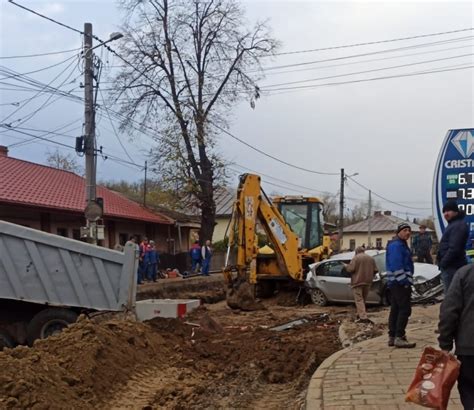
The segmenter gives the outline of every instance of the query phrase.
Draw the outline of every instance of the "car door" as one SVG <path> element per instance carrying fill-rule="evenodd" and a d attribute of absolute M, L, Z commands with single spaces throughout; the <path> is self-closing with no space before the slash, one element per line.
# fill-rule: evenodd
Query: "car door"
<path fill-rule="evenodd" d="M 350 275 L 344 270 L 344 261 L 328 261 L 317 267 L 316 271 L 318 287 L 322 290 L 328 299 L 332 301 L 345 302 L 353 300 L 350 284 Z"/>
<path fill-rule="evenodd" d="M 384 284 L 383 276 L 386 270 L 385 263 L 385 253 L 381 253 L 373 256 L 373 257 L 379 272 L 374 276 L 374 279 L 369 291 L 367 298 L 367 303 L 380 304 L 382 300 L 382 294 L 385 287 L 385 282 Z"/>

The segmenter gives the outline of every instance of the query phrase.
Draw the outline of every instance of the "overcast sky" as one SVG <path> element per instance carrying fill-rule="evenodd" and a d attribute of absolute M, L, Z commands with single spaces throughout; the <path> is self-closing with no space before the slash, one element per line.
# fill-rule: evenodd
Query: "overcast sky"
<path fill-rule="evenodd" d="M 390 209 L 411 217 L 430 214 L 433 172 L 439 149 L 448 129 L 474 127 L 474 83 L 472 67 L 474 47 L 473 30 L 456 33 L 387 43 L 281 56 L 263 64 L 268 67 L 332 59 L 328 61 L 269 71 L 261 86 L 328 77 L 333 77 L 283 87 L 326 84 L 318 87 L 275 91 L 259 100 L 254 110 L 244 101 L 232 113 L 229 131 L 252 145 L 287 162 L 316 171 L 339 173 L 342 167 L 349 174 L 359 173 L 356 180 L 384 197 L 417 209 L 394 205 L 375 197 L 383 209 Z M 281 52 L 339 46 L 471 28 L 474 24 L 473 2 L 285 1 L 245 1 L 249 21 L 268 18 L 274 35 L 282 44 Z M 41 95 L 29 101 L 36 94 L 11 85 L 26 86 L 2 72 L 0 87 L 0 124 L 11 123 L 24 133 L 41 134 L 34 130 L 52 131 L 66 124 L 72 124 L 59 131 L 71 137 L 55 136 L 54 141 L 74 146 L 73 136 L 81 135 L 82 104 L 54 96 L 44 105 L 49 95 Z M 80 48 L 80 35 L 31 14 L 2 0 L 1 5 L 1 57 L 24 55 Z M 232 169 L 243 172 L 241 166 L 266 175 L 266 191 L 287 194 L 318 194 L 319 190 L 335 193 L 339 190 L 339 177 L 314 174 L 288 167 L 254 151 L 223 134 L 218 147 L 226 159 L 235 163 Z M 114 1 L 60 1 L 50 2 L 17 0 L 22 4 L 81 30 L 85 21 L 93 23 L 95 33 L 102 38 L 120 29 L 121 15 Z M 80 71 L 75 59 L 65 60 L 73 56 L 72 52 L 42 57 L 0 60 L 2 66 L 24 74 L 58 63 L 54 68 L 29 74 L 33 79 L 82 95 Z M 44 164 L 47 151 L 74 152 L 43 141 L 10 147 L 10 156 Z M 98 165 L 98 178 L 102 180 L 121 179 L 137 181 L 143 178 L 143 171 L 100 158 Z M 99 144 L 111 155 L 129 160 L 117 141 L 107 115 L 100 114 L 98 128 Z M 136 163 L 143 164 L 152 141 L 143 135 L 132 140 L 121 134 L 122 142 Z M 328 86 L 327 84 L 452 68 L 461 70 Z M 367 199 L 367 192 L 349 180 L 346 189 L 349 209 L 360 199 Z M 0 144 L 9 146 L 31 137 L 11 130 L 0 129 Z M 105 52 L 101 57 L 112 65 L 119 63 Z M 309 189 L 289 187 L 289 182 Z M 406 48 L 398 51 L 386 51 L 395 48 Z M 370 53 L 363 57 L 346 57 Z M 43 109 L 29 117 L 39 107 Z"/>

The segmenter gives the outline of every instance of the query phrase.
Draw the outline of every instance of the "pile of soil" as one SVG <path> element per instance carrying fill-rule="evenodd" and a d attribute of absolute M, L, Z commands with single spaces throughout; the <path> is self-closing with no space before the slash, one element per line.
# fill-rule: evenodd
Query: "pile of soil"
<path fill-rule="evenodd" d="M 36 341 L 32 348 L 21 346 L 11 349 L 6 349 L 0 353 L 0 407 L 45 409 L 50 407 L 55 408 L 90 408 L 100 402 L 105 392 L 109 392 L 118 386 L 126 382 L 129 377 L 139 366 L 144 364 L 153 356 L 158 363 L 163 355 L 163 349 L 166 345 L 161 335 L 156 332 L 151 332 L 148 326 L 135 322 L 112 320 L 101 324 L 93 323 L 88 318 L 82 318 L 78 323 L 66 329 L 60 334 L 47 339 Z"/>
<path fill-rule="evenodd" d="M 236 313 L 227 308 L 224 301 L 208 309 L 202 306 L 184 320 L 156 318 L 146 323 L 139 323 L 123 320 L 92 321 L 84 318 L 58 335 L 36 342 L 32 348 L 18 347 L 0 352 L 0 408 L 52 408 L 158 408 L 177 409 L 200 408 L 285 408 L 298 407 L 302 404 L 309 379 L 319 364 L 327 357 L 340 348 L 337 335 L 338 323 L 336 318 L 307 309 L 303 311 L 272 305 L 261 311 Z M 294 319 L 302 319 L 296 327 L 276 332 L 273 327 Z"/>

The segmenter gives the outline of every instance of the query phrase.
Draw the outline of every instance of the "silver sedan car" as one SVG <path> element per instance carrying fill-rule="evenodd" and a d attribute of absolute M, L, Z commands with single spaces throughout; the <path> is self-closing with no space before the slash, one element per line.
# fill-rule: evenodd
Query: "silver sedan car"
<path fill-rule="evenodd" d="M 354 256 L 354 252 L 349 252 L 338 254 L 321 262 L 311 265 L 305 281 L 305 286 L 313 301 L 317 305 L 324 306 L 331 302 L 342 302 L 347 303 L 354 302 L 353 294 L 350 282 L 350 274 L 344 269 L 344 265 L 349 263 Z M 415 262 L 414 282 L 412 296 L 412 302 L 421 302 L 432 299 L 440 295 L 443 289 L 439 270 L 437 266 Z M 368 250 L 366 253 L 374 258 L 376 264 L 380 272 L 374 276 L 374 280 L 369 292 L 367 300 L 368 304 L 390 304 L 390 291 L 387 287 L 385 260 L 385 251 Z"/>

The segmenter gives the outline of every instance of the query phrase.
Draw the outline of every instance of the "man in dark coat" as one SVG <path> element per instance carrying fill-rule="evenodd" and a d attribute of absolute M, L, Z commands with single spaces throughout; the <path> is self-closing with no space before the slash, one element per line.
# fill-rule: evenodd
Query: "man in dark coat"
<path fill-rule="evenodd" d="M 417 262 L 423 263 L 427 263 L 432 264 L 433 262 L 431 254 L 432 242 L 431 234 L 426 231 L 426 225 L 420 225 L 420 230 L 418 235 L 414 237 L 413 244 L 414 249 L 417 257 Z"/>
<path fill-rule="evenodd" d="M 452 350 L 454 341 L 455 347 L 455 352 L 461 363 L 460 373 L 458 379 L 458 388 L 464 409 L 474 410 L 474 265 L 471 264 L 458 270 L 455 274 L 445 298 L 440 309 L 440 321 L 438 326 L 439 332 L 438 342 L 441 349 L 448 352 Z"/>
<path fill-rule="evenodd" d="M 443 214 L 448 223 L 440 242 L 437 257 L 438 265 L 441 271 L 441 278 L 443 283 L 445 294 L 446 294 L 455 273 L 458 269 L 467 264 L 466 255 L 466 245 L 469 234 L 468 226 L 464 220 L 465 215 L 463 211 L 459 210 L 457 203 L 452 200 L 448 200 L 443 207 Z"/>

